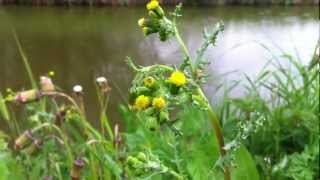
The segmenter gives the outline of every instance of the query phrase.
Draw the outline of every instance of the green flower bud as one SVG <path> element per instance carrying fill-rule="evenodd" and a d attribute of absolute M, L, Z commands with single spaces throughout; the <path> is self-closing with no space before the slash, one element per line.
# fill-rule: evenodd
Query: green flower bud
<path fill-rule="evenodd" d="M 154 29 L 150 27 L 143 27 L 142 29 L 145 36 L 147 36 L 153 33 L 155 33 L 159 31 L 156 29 Z"/>
<path fill-rule="evenodd" d="M 137 156 L 137 157 L 140 161 L 145 162 L 147 161 L 147 155 L 146 157 L 145 153 L 141 152 L 139 152 Z"/>
<path fill-rule="evenodd" d="M 146 120 L 146 126 L 150 131 L 154 131 L 158 129 L 159 127 L 159 125 L 156 118 L 154 117 L 148 117 Z"/>
<path fill-rule="evenodd" d="M 148 108 L 143 111 L 146 115 L 150 116 L 155 113 L 155 109 L 156 108 L 150 107 Z"/>
<path fill-rule="evenodd" d="M 161 30 L 160 29 L 159 34 L 160 41 L 166 41 L 168 39 L 168 35 L 165 30 Z"/>
<path fill-rule="evenodd" d="M 160 123 L 164 123 L 168 121 L 169 121 L 169 112 L 166 110 L 162 110 L 164 111 L 160 111 L 159 115 L 159 119 Z"/>

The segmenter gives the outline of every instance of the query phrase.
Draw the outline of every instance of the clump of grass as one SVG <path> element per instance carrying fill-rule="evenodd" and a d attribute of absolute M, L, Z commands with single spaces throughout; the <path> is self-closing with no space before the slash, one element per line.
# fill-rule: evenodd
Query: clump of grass
<path fill-rule="evenodd" d="M 227 123 L 225 130 L 227 132 L 232 132 L 233 127 L 243 129 L 250 132 L 244 136 L 242 141 L 254 157 L 259 170 L 261 179 L 315 179 L 319 178 L 319 141 L 319 94 L 320 90 L 319 81 L 319 56 L 315 52 L 309 65 L 304 65 L 289 54 L 283 53 L 280 57 L 273 55 L 276 59 L 269 63 L 272 67 L 261 71 L 259 77 L 253 80 L 247 77 L 246 96 L 242 98 L 238 98 L 234 99 L 230 98 L 225 99 L 226 103 L 222 115 Z M 232 134 L 237 137 L 242 134 L 235 130 Z M 285 66 L 284 64 L 290 64 Z"/>

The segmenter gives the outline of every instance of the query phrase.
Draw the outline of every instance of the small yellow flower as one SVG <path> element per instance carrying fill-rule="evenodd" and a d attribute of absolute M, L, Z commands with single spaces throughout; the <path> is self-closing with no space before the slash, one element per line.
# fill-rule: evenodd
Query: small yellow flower
<path fill-rule="evenodd" d="M 149 97 L 142 95 L 141 95 L 137 97 L 134 104 L 134 108 L 138 110 L 142 110 L 148 107 L 150 103 L 150 101 Z"/>
<path fill-rule="evenodd" d="M 55 76 L 55 72 L 54 71 L 50 71 L 49 70 L 48 75 L 51 77 Z"/>
<path fill-rule="evenodd" d="M 150 10 L 148 11 L 152 10 L 157 9 L 155 8 L 159 7 L 159 2 L 156 0 L 151 0 L 147 5 L 147 10 Z"/>
<path fill-rule="evenodd" d="M 155 83 L 155 79 L 153 77 L 149 76 L 150 77 L 146 77 L 143 81 L 144 85 L 145 86 L 149 88 L 153 87 Z"/>
<path fill-rule="evenodd" d="M 172 73 L 168 80 L 169 80 L 169 82 L 177 86 L 182 86 L 186 84 L 187 82 L 186 76 L 185 76 L 183 72 L 179 71 L 176 71 Z"/>
<path fill-rule="evenodd" d="M 145 18 L 140 18 L 138 21 L 138 25 L 141 27 L 143 27 L 145 23 Z"/>
<path fill-rule="evenodd" d="M 156 97 L 158 98 L 154 98 L 152 104 L 152 106 L 158 109 L 161 109 L 165 107 L 166 106 L 166 102 L 164 98 L 162 97 Z"/>

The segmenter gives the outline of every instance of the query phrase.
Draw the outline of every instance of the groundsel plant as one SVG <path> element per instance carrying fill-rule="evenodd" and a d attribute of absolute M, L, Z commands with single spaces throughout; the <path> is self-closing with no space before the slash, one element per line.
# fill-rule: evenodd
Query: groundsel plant
<path fill-rule="evenodd" d="M 187 48 L 179 33 L 176 21 L 181 14 L 181 4 L 178 5 L 173 13 L 169 17 L 164 11 L 157 0 L 151 0 L 147 5 L 148 17 L 140 18 L 138 23 L 146 37 L 152 34 L 158 34 L 161 41 L 165 41 L 174 37 L 179 43 L 183 56 L 181 63 L 178 67 L 158 64 L 144 67 L 138 66 L 134 64 L 132 58 L 127 58 L 128 65 L 132 68 L 135 73 L 135 77 L 130 90 L 129 106 L 137 115 L 137 117 L 144 117 L 145 125 L 152 131 L 159 130 L 162 125 L 174 126 L 174 121 L 180 121 L 173 116 L 181 109 L 182 105 L 190 104 L 191 105 L 207 111 L 212 126 L 213 126 L 215 135 L 219 145 L 221 158 L 226 155 L 226 151 L 219 121 L 214 111 L 202 90 L 201 86 L 207 76 L 205 72 L 208 62 L 204 57 L 204 53 L 210 45 L 215 45 L 218 34 L 224 30 L 224 25 L 221 23 L 217 23 L 216 28 L 211 32 L 204 31 L 203 35 L 204 39 L 203 45 L 198 49 L 195 61 L 193 61 Z M 223 170 L 225 179 L 230 179 L 230 174 L 228 165 L 224 165 Z"/>

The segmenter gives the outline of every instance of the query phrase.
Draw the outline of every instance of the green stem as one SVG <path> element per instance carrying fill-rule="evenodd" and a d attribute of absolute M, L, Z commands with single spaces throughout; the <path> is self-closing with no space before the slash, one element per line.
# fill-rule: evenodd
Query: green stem
<path fill-rule="evenodd" d="M 215 135 L 218 142 L 220 154 L 222 157 L 226 155 L 226 151 L 223 149 L 224 145 L 223 135 L 219 121 L 213 109 L 202 90 L 201 87 L 197 87 L 197 92 L 202 98 L 205 103 L 212 126 L 213 126 Z M 189 52 L 187 48 L 178 31 L 175 21 L 174 22 L 174 28 L 175 36 L 179 44 L 181 49 L 185 56 L 187 58 L 191 61 L 190 53 Z M 229 168 L 230 167 L 226 166 L 224 168 L 224 179 L 226 180 L 230 180 L 231 178 Z M 190 67 L 190 71 L 194 79 L 195 71 L 193 66 L 190 62 L 189 69 Z"/>
<path fill-rule="evenodd" d="M 177 40 L 184 55 L 187 60 L 191 61 L 191 57 L 189 52 L 184 42 L 181 37 L 179 32 L 175 23 L 174 24 L 174 30 L 175 36 Z M 195 72 L 191 62 L 189 67 L 193 78 L 195 77 Z"/>
<path fill-rule="evenodd" d="M 17 45 L 19 51 L 19 55 L 20 54 L 22 59 L 28 75 L 30 82 L 32 86 L 32 88 L 37 89 L 38 89 L 38 87 L 32 72 L 31 67 L 28 61 L 27 57 L 24 52 L 18 37 L 15 31 L 13 29 L 13 35 Z"/>

